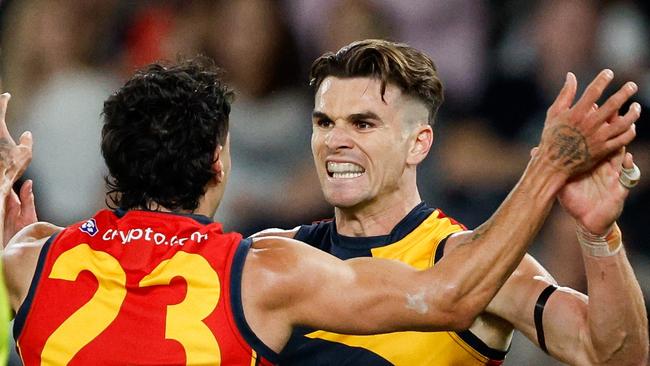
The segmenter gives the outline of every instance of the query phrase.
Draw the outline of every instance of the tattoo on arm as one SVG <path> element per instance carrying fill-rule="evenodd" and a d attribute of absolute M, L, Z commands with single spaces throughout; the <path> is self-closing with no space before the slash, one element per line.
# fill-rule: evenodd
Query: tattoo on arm
<path fill-rule="evenodd" d="M 491 222 L 487 222 L 482 225 L 476 229 L 475 229 L 471 238 L 470 241 L 474 241 L 478 239 L 484 235 L 490 228 L 491 226 Z"/>
<path fill-rule="evenodd" d="M 567 125 L 559 125 L 551 130 L 551 145 L 552 153 L 550 157 L 552 161 L 556 161 L 565 167 L 572 168 L 579 168 L 587 163 L 591 159 L 585 137 L 575 128 Z"/>

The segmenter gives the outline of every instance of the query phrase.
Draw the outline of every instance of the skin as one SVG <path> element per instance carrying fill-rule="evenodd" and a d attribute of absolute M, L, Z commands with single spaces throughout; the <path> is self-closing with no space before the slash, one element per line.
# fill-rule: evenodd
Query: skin
<path fill-rule="evenodd" d="M 302 325 L 333 331 L 366 334 L 410 329 L 423 330 L 464 329 L 470 326 L 521 260 L 527 245 L 548 212 L 555 196 L 568 179 L 589 169 L 633 138 L 627 131 L 635 118 L 631 116 L 611 125 L 618 133 L 588 134 L 606 125 L 605 119 L 589 117 L 588 113 L 570 113 L 563 110 L 548 117 L 538 155 L 534 156 L 518 185 L 493 217 L 474 234 L 457 235 L 455 247 L 435 269 L 418 272 L 399 262 L 364 258 L 342 261 L 286 237 L 257 237 L 246 260 L 242 281 L 244 308 L 248 323 L 261 340 L 277 352 L 283 348 L 294 326 Z M 414 168 L 427 154 L 432 142 L 431 128 L 424 125 L 409 133 L 400 125 L 394 128 L 397 121 L 404 120 L 407 110 L 401 110 L 389 120 L 375 113 L 383 122 L 380 128 L 370 127 L 345 114 L 337 115 L 326 111 L 333 125 L 318 123 L 316 129 L 323 128 L 322 141 L 330 145 L 323 155 L 325 168 L 328 159 L 340 163 L 352 161 L 366 170 L 352 192 L 336 196 L 341 184 L 351 189 L 346 182 L 332 181 L 330 188 L 343 207 L 337 209 L 337 214 L 351 218 L 351 226 L 340 220 L 346 230 L 366 230 L 361 218 L 371 217 L 369 229 L 380 231 L 389 227 L 399 214 L 387 215 L 389 206 L 374 203 L 377 195 L 392 196 L 415 176 Z M 40 247 L 51 234 L 45 224 L 35 224 L 27 227 L 13 237 L 3 256 L 12 303 L 15 310 L 23 301 Z M 215 179 L 208 184 L 207 191 L 195 213 L 212 215 L 217 209 L 229 171 L 229 143 L 215 150 Z M 366 136 L 368 130 L 381 132 L 391 143 L 373 145 L 369 142 L 361 152 L 337 154 L 329 150 L 356 148 L 356 140 L 349 137 Z M 577 104 L 593 104 L 612 77 L 603 73 Z M 566 136 L 552 132 L 569 127 L 568 136 L 584 140 L 583 150 L 566 152 Z M 1 181 L 6 193 L 19 174 L 7 169 Z M 574 97 L 575 82 L 565 85 L 557 104 Z M 373 153 L 386 148 L 393 149 L 388 161 L 376 160 Z M 315 131 L 313 146 L 316 155 L 320 140 Z M 401 165 L 407 168 L 397 171 L 408 178 L 395 177 L 395 170 Z M 387 105 L 402 97 L 397 89 L 394 99 L 387 98 Z M 10 154 L 24 146 L 15 144 L 7 150 Z M 407 100 L 400 104 L 416 108 L 417 104 Z M 2 97 L 3 113 L 8 98 Z M 421 126 L 415 118 L 410 124 Z M 23 161 L 18 170 L 23 169 L 27 162 Z M 473 245 L 464 245 L 470 237 Z M 355 214 L 355 208 L 360 208 L 361 214 Z M 3 164 L 13 159 L 1 159 Z"/>
<path fill-rule="evenodd" d="M 325 197 L 335 208 L 336 226 L 339 234 L 350 236 L 369 236 L 386 235 L 421 200 L 416 185 L 416 167 L 427 155 L 434 135 L 426 120 L 426 111 L 394 85 L 388 84 L 383 101 L 379 92 L 380 81 L 372 78 L 346 78 L 326 77 L 316 93 L 313 123 L 312 148 L 315 164 Z M 606 148 L 631 141 L 635 133 L 634 123 L 640 115 L 640 106 L 635 102 L 625 114 L 619 116 L 619 109 L 637 90 L 635 83 L 628 83 L 599 107 L 595 102 L 614 75 L 606 69 L 589 85 L 582 97 L 574 104 L 577 82 L 572 74 L 567 75 L 566 83 L 555 102 L 549 109 L 541 143 L 532 156 L 546 153 L 555 169 L 562 170 L 569 166 L 577 172 L 557 194 L 565 210 L 588 231 L 595 234 L 605 234 L 611 230 L 629 192 L 617 181 L 621 166 L 632 167 L 632 156 L 621 149 L 610 151 Z M 561 288 L 548 300 L 544 314 L 546 344 L 552 357 L 571 364 L 642 364 L 647 360 L 648 348 L 647 321 L 642 293 L 623 249 L 613 257 L 594 257 L 585 252 L 583 256 L 590 297 L 568 288 Z M 493 348 L 507 350 L 514 329 L 518 329 L 533 341 L 537 342 L 532 311 L 540 292 L 556 280 L 531 256 L 527 255 L 485 311 L 471 326 L 471 331 Z M 495 223 L 497 214 L 476 230 L 461 233 L 450 237 L 445 248 L 444 263 L 448 255 L 502 228 Z M 327 168 L 330 161 L 351 162 L 359 165 L 363 174 L 353 178 L 334 178 Z M 598 148 L 584 148 L 591 137 L 608 135 L 611 141 Z M 298 230 L 288 231 L 271 230 L 264 233 L 292 237 Z M 576 124 L 549 124 L 555 118 L 583 121 Z M 590 170 L 586 161 L 605 158 Z M 595 120 L 607 122 L 585 126 Z M 358 119 L 360 113 L 372 118 Z M 560 163 L 562 153 L 569 157 Z"/>

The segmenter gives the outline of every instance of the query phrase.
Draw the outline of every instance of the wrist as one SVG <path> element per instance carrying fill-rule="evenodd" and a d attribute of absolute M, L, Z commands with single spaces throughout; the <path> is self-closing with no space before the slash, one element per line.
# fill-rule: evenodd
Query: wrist
<path fill-rule="evenodd" d="M 526 170 L 525 177 L 529 177 L 528 181 L 536 197 L 542 198 L 546 200 L 554 200 L 556 196 L 568 180 L 570 176 L 563 170 L 559 169 L 552 163 L 542 158 L 535 157 L 530 161 Z"/>
<path fill-rule="evenodd" d="M 622 235 L 618 226 L 615 222 L 605 234 L 594 234 L 590 232 L 578 223 L 576 231 L 578 240 L 584 252 L 592 256 L 599 257 L 607 257 L 615 255 L 619 252 L 622 246 Z"/>

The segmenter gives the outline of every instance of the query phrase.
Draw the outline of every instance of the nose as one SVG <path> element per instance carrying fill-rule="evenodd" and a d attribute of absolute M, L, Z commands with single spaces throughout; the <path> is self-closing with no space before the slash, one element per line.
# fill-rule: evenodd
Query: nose
<path fill-rule="evenodd" d="M 345 130 L 345 128 L 339 126 L 335 126 L 326 133 L 325 139 L 325 143 L 329 150 L 337 150 L 341 149 L 352 148 L 354 144 L 354 142 L 348 131 Z"/>

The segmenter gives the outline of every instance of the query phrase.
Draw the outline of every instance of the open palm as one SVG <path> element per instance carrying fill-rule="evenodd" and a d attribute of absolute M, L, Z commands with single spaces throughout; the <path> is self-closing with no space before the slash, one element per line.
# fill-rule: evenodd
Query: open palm
<path fill-rule="evenodd" d="M 602 161 L 592 170 L 575 178 L 568 182 L 558 195 L 558 199 L 566 211 L 581 225 L 590 232 L 596 234 L 605 234 L 622 212 L 624 203 L 629 191 L 620 184 L 618 177 L 624 161 L 626 167 L 632 167 L 632 155 L 622 150 Z"/>

